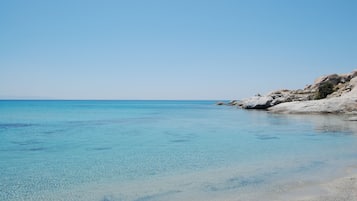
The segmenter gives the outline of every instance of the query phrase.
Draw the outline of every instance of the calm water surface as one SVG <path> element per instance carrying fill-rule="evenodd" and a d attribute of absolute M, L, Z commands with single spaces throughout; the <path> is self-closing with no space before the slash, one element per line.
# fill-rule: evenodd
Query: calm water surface
<path fill-rule="evenodd" d="M 261 200 L 262 196 L 273 198 L 280 193 L 303 185 L 321 181 L 339 174 L 357 164 L 357 148 L 356 123 L 344 121 L 343 117 L 329 116 L 292 116 L 277 115 L 256 111 L 245 111 L 230 107 L 215 106 L 214 101 L 0 101 L 0 200 L 5 201 L 125 201 L 180 200 Z"/>

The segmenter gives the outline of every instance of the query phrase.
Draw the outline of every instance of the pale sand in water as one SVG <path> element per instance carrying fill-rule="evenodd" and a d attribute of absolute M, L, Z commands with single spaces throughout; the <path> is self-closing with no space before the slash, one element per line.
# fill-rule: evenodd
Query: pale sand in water
<path fill-rule="evenodd" d="M 357 201 L 357 174 L 355 173 L 350 175 L 330 181 L 316 185 L 312 186 L 307 186 L 290 192 L 286 195 L 282 196 L 279 200 L 302 201 Z"/>

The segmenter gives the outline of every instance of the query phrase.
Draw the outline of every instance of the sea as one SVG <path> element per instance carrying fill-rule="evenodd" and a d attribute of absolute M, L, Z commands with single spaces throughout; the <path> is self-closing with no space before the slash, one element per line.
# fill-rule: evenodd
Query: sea
<path fill-rule="evenodd" d="M 214 101 L 165 101 L 118 100 L 0 100 L 0 201 L 188 201 L 279 200 L 283 195 L 292 191 L 315 185 L 343 175 L 348 171 L 357 170 L 357 122 L 346 121 L 346 117 L 330 115 L 294 115 L 272 114 L 265 111 L 244 110 L 228 106 L 217 106 Z"/>

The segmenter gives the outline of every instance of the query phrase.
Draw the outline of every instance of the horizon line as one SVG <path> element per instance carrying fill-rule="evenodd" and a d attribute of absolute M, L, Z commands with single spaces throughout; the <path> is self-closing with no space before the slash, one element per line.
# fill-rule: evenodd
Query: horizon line
<path fill-rule="evenodd" d="M 8 98 L 10 99 L 4 98 L 0 98 L 0 101 L 230 101 L 233 99 L 20 99 Z"/>

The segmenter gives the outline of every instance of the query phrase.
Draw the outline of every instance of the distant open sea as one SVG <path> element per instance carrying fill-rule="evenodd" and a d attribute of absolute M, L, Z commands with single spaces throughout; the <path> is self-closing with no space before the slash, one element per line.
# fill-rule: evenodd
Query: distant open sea
<path fill-rule="evenodd" d="M 259 111 L 251 111 L 241 110 L 234 107 L 216 106 L 214 101 L 18 101 L 2 100 L 0 104 L 0 201 L 171 201 L 186 200 L 194 201 L 221 200 L 276 200 L 282 192 L 305 185 L 317 183 L 343 174 L 349 167 L 354 167 L 357 163 L 357 137 L 354 130 L 356 122 L 347 122 L 341 117 L 326 115 L 280 115 Z"/>

